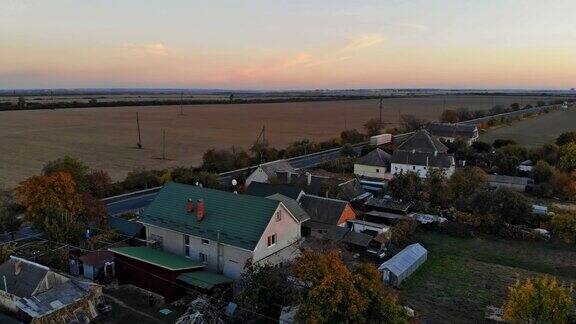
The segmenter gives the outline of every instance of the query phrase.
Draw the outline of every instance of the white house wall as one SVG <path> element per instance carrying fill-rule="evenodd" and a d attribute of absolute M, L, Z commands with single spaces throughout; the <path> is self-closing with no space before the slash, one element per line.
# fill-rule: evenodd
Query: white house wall
<path fill-rule="evenodd" d="M 354 174 L 355 174 L 362 177 L 366 177 L 384 179 L 386 178 L 385 174 L 386 172 L 386 168 L 384 167 L 378 167 L 366 165 L 358 164 L 354 164 Z"/>
<path fill-rule="evenodd" d="M 293 244 L 299 240 L 301 236 L 301 229 L 300 225 L 296 220 L 289 212 L 283 204 L 279 204 L 277 211 L 279 211 L 281 215 L 280 221 L 276 221 L 276 214 L 272 217 L 254 251 L 254 262 L 257 262 Z M 276 234 L 277 240 L 276 244 L 269 247 L 267 245 L 267 237 Z"/>
<path fill-rule="evenodd" d="M 429 170 L 435 168 L 418 165 L 405 164 L 401 164 L 393 163 L 391 166 L 391 172 L 395 175 L 402 173 L 412 172 L 417 173 L 418 176 L 422 178 L 426 178 Z M 451 177 L 455 170 L 455 166 L 448 168 L 442 168 L 445 172 L 446 177 Z"/>

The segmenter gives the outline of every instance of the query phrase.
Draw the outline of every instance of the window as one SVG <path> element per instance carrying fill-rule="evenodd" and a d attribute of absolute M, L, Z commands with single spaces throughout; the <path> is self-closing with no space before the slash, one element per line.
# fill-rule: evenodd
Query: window
<path fill-rule="evenodd" d="M 268 247 L 275 245 L 277 241 L 277 235 L 275 234 L 272 235 L 267 237 L 268 241 L 267 243 Z"/>
<path fill-rule="evenodd" d="M 415 168 L 417 167 L 413 166 L 413 170 L 417 169 Z"/>
<path fill-rule="evenodd" d="M 376 173 L 379 173 L 379 169 L 376 169 Z"/>
<path fill-rule="evenodd" d="M 204 264 L 208 263 L 208 255 L 204 253 L 199 253 L 199 258 L 200 262 L 204 263 Z"/>
<path fill-rule="evenodd" d="M 209 245 L 210 243 L 210 241 L 206 239 L 202 239 L 202 244 Z"/>
<path fill-rule="evenodd" d="M 281 211 L 279 210 L 277 211 L 276 212 L 276 221 L 281 221 Z"/>
<path fill-rule="evenodd" d="M 186 257 L 191 257 L 190 241 L 190 237 L 188 235 L 184 235 L 184 253 Z"/>

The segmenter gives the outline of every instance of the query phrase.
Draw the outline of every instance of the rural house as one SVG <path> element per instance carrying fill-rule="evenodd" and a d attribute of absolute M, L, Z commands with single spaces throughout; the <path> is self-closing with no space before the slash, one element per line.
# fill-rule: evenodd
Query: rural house
<path fill-rule="evenodd" d="M 426 130 L 419 130 L 397 147 L 392 156 L 391 172 L 395 175 L 408 172 L 413 172 L 422 178 L 426 178 L 430 169 L 442 169 L 448 178 L 455 172 L 455 161 L 453 155 L 447 153 L 449 149 L 435 137 L 431 136 Z"/>
<path fill-rule="evenodd" d="M 149 242 L 164 251 L 198 261 L 209 270 L 235 279 L 239 277 L 245 266 L 253 263 L 266 262 L 276 263 L 295 256 L 300 235 L 300 220 L 293 215 L 282 201 L 247 195 L 241 195 L 223 191 L 175 183 L 167 183 L 141 216 L 140 220 L 146 229 L 146 237 Z"/>
<path fill-rule="evenodd" d="M 367 154 L 357 160 L 354 164 L 354 174 L 355 174 L 361 177 L 381 179 L 388 179 L 390 175 L 386 173 L 389 169 L 392 157 L 382 149 L 376 148 Z"/>
<path fill-rule="evenodd" d="M 55 323 L 59 322 L 68 323 L 74 321 L 85 323 L 97 316 L 95 309 L 97 299 L 101 294 L 101 286 L 88 282 L 80 281 L 68 277 L 56 272 L 45 266 L 20 258 L 12 256 L 7 261 L 0 265 L 0 276 L 3 280 L 0 285 L 0 304 L 6 309 L 15 314 L 17 318 L 30 323 Z"/>
<path fill-rule="evenodd" d="M 306 228 L 306 232 L 310 231 L 311 234 L 323 231 L 334 226 L 346 227 L 347 221 L 356 218 L 356 214 L 349 202 L 342 200 L 327 198 L 311 195 L 306 195 L 301 198 L 300 203 L 311 219 L 302 224 Z"/>
<path fill-rule="evenodd" d="M 261 164 L 246 178 L 245 185 L 249 187 L 252 182 L 259 182 L 268 183 L 271 178 L 277 177 L 277 172 L 296 172 L 295 168 L 286 160 L 278 160 Z"/>
<path fill-rule="evenodd" d="M 442 123 L 431 123 L 427 128 L 431 135 L 437 137 L 442 140 L 448 142 L 453 142 L 457 139 L 461 139 L 470 145 L 474 142 L 479 138 L 479 132 L 477 126 L 472 124 Z"/>

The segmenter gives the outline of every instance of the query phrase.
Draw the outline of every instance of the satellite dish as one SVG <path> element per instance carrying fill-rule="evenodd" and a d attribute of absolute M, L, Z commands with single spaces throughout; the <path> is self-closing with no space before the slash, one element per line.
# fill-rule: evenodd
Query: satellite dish
<path fill-rule="evenodd" d="M 195 185 L 198 186 L 200 185 L 199 182 L 196 182 Z"/>
<path fill-rule="evenodd" d="M 237 180 L 236 179 L 232 179 L 232 183 L 231 181 L 232 185 L 232 186 L 236 186 L 237 184 Z"/>

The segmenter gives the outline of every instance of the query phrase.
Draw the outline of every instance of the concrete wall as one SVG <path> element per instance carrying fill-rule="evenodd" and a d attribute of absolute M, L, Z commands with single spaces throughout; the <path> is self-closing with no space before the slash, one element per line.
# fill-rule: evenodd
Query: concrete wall
<path fill-rule="evenodd" d="M 199 261 L 200 253 L 204 253 L 207 257 L 206 269 L 216 272 L 222 271 L 227 275 L 235 279 L 238 278 L 248 259 L 252 258 L 252 252 L 235 247 L 223 244 L 219 244 L 211 239 L 208 244 L 204 244 L 199 237 L 190 236 L 190 258 Z M 146 233 L 148 238 L 153 234 L 163 238 L 162 250 L 178 255 L 185 256 L 185 243 L 184 234 L 179 232 L 148 225 L 146 225 Z M 218 265 L 218 260 L 217 255 L 218 245 L 220 249 L 220 256 L 219 265 L 220 269 L 217 269 Z"/>
<path fill-rule="evenodd" d="M 355 174 L 362 177 L 367 177 L 374 178 L 385 179 L 386 167 L 378 167 L 359 164 L 354 164 L 354 174 Z"/>
<path fill-rule="evenodd" d="M 281 203 L 275 213 L 280 213 L 280 220 L 278 221 L 275 214 L 271 219 L 264 232 L 254 251 L 254 262 L 257 262 L 291 245 L 300 239 L 301 235 L 301 230 L 300 225 L 294 217 L 290 213 L 285 206 Z M 276 234 L 277 238 L 277 243 L 269 247 L 267 237 Z"/>
<path fill-rule="evenodd" d="M 263 183 L 267 183 L 268 181 L 268 176 L 263 170 L 261 167 L 258 167 L 253 173 L 248 176 L 245 182 L 245 187 L 249 186 L 252 181 L 260 182 Z"/>
<path fill-rule="evenodd" d="M 426 178 L 428 173 L 429 169 L 433 169 L 435 168 L 418 165 L 402 164 L 392 163 L 391 168 L 391 173 L 395 175 L 402 173 L 413 172 L 417 173 L 420 178 Z M 447 178 L 451 177 L 455 170 L 454 166 L 447 169 L 443 169 Z"/>

